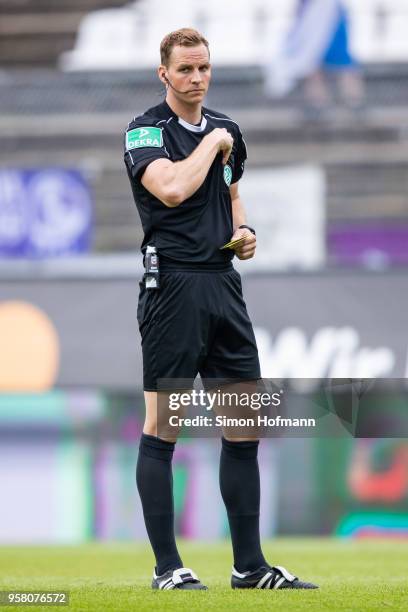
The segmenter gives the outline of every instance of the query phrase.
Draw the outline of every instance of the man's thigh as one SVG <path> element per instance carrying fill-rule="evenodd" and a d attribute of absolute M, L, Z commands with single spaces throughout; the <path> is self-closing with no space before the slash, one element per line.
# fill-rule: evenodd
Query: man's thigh
<path fill-rule="evenodd" d="M 236 269 L 222 275 L 222 283 L 219 288 L 217 298 L 222 306 L 214 337 L 205 360 L 201 366 L 200 373 L 203 379 L 230 379 L 255 380 L 261 377 L 257 346 L 252 324 L 247 311 L 245 302 L 242 295 L 242 288 L 240 276 Z"/>
<path fill-rule="evenodd" d="M 182 387 L 190 389 L 206 354 L 208 339 L 211 332 L 212 317 L 207 313 L 205 303 L 206 297 L 205 288 L 199 275 L 185 272 L 164 273 L 161 278 L 161 286 L 158 291 L 146 290 L 142 285 L 139 298 L 138 315 L 139 328 L 142 340 L 144 391 L 154 391 L 171 388 L 176 389 L 180 388 L 180 380 L 184 381 Z"/>

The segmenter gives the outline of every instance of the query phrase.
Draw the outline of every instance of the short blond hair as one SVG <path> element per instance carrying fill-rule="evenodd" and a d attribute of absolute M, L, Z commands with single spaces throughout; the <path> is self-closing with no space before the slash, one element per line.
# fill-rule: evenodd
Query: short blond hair
<path fill-rule="evenodd" d="M 209 54 L 209 44 L 205 37 L 196 30 L 192 28 L 181 28 L 181 29 L 171 32 L 165 36 L 161 43 L 160 48 L 161 64 L 168 67 L 172 50 L 176 46 L 180 46 L 191 47 L 203 44 L 205 45 Z"/>

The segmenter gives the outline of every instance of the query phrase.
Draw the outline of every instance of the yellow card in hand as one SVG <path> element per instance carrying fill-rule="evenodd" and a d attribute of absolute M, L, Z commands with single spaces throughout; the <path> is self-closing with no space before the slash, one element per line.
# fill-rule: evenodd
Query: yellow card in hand
<path fill-rule="evenodd" d="M 242 237 L 235 240 L 233 240 L 220 247 L 220 250 L 227 249 L 232 249 L 236 247 L 238 245 L 244 242 L 246 237 L 244 236 L 242 236 Z"/>

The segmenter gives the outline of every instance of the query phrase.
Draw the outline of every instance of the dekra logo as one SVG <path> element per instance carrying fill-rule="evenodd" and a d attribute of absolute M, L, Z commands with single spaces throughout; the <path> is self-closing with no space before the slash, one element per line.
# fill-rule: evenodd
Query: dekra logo
<path fill-rule="evenodd" d="M 136 128 L 126 133 L 126 149 L 129 150 L 138 148 L 149 147 L 163 147 L 162 129 L 155 127 L 147 127 L 145 128 Z"/>

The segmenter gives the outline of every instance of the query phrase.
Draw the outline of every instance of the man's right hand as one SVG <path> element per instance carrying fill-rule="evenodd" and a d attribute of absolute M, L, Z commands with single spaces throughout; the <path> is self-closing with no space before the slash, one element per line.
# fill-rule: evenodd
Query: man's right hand
<path fill-rule="evenodd" d="M 225 165 L 229 159 L 233 146 L 234 141 L 232 135 L 224 128 L 215 128 L 207 137 L 214 140 L 218 147 L 218 151 L 223 153 L 222 163 Z"/>

